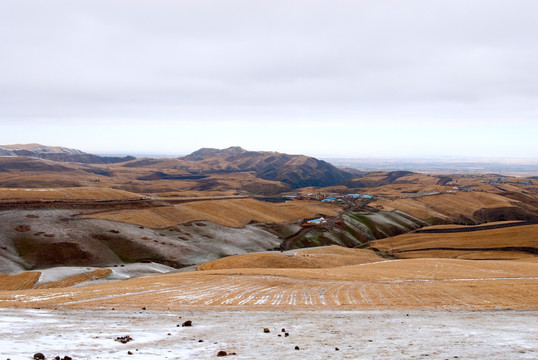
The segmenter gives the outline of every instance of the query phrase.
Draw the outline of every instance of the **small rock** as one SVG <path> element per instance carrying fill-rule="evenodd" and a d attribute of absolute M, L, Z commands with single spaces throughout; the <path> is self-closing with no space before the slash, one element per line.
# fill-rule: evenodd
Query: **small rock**
<path fill-rule="evenodd" d="M 60 356 L 57 356 L 53 359 L 56 360 L 61 360 Z"/>
<path fill-rule="evenodd" d="M 263 331 L 265 333 L 270 333 L 270 332 L 269 328 L 264 328 Z"/>
<path fill-rule="evenodd" d="M 33 359 L 36 360 L 44 360 L 45 358 L 44 354 L 42 353 L 36 353 L 33 355 Z"/>
<path fill-rule="evenodd" d="M 281 334 L 276 335 L 279 337 L 281 337 Z"/>
<path fill-rule="evenodd" d="M 217 357 L 220 357 L 227 356 L 227 352 L 222 350 L 217 353 Z"/>
<path fill-rule="evenodd" d="M 198 342 L 200 343 L 204 342 L 204 341 L 200 339 Z"/>
<path fill-rule="evenodd" d="M 295 346 L 295 350 L 300 350 L 299 346 Z"/>
<path fill-rule="evenodd" d="M 288 337 L 289 335 L 290 334 L 286 332 L 285 335 L 285 337 Z"/>
<path fill-rule="evenodd" d="M 182 327 L 188 327 L 192 326 L 192 321 L 188 320 L 184 322 L 183 321 Z"/>
<path fill-rule="evenodd" d="M 128 355 L 132 355 L 134 354 L 130 351 L 128 351 L 127 353 Z"/>
<path fill-rule="evenodd" d="M 142 307 L 142 310 L 146 310 L 146 307 Z"/>
<path fill-rule="evenodd" d="M 64 356 L 62 360 L 72 360 L 72 358 L 68 356 Z"/>
<path fill-rule="evenodd" d="M 339 351 L 339 348 L 337 347 L 335 347 L 335 351 Z"/>
<path fill-rule="evenodd" d="M 114 340 L 122 343 L 124 343 L 122 344 L 129 343 L 127 342 L 134 340 L 128 335 L 122 337 L 118 337 Z"/>
<path fill-rule="evenodd" d="M 282 327 L 281 332 L 285 333 L 286 331 L 284 327 L 283 329 Z"/>

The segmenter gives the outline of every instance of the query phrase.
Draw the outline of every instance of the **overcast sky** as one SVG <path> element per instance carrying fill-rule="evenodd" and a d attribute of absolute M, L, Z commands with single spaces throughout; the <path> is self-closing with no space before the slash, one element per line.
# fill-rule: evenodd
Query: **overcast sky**
<path fill-rule="evenodd" d="M 201 147 L 223 147 L 238 145 L 251 150 L 271 150 L 320 156 L 473 156 L 538 158 L 538 1 L 494 0 L 407 1 L 223 0 L 64 0 L 0 0 L 0 144 L 36 142 L 77 148 L 88 152 L 187 154 Z"/>

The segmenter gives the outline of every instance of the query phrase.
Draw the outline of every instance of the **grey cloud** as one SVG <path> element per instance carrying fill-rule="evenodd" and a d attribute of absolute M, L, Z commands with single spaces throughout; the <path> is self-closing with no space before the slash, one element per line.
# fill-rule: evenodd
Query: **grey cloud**
<path fill-rule="evenodd" d="M 489 110 L 500 102 L 506 105 L 501 112 L 513 118 L 537 112 L 538 78 L 534 65 L 538 62 L 538 3 L 531 1 L 167 1 L 114 0 L 104 1 L 56 1 L 4 0 L 0 5 L 0 118 L 35 116 L 136 116 L 150 117 L 154 114 L 174 116 L 247 116 L 268 109 L 275 114 L 313 113 L 322 114 L 377 114 L 398 117 L 404 109 L 414 116 L 430 116 L 436 113 L 458 117 L 462 111 L 484 117 L 500 115 Z M 519 105 L 518 110 L 510 109 L 510 103 Z"/>

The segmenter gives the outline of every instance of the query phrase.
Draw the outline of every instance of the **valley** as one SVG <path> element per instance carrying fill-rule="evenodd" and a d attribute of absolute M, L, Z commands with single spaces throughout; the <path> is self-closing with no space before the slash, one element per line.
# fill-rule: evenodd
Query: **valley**
<path fill-rule="evenodd" d="M 349 172 L 309 157 L 265 152 L 253 152 L 234 147 L 225 150 L 203 149 L 185 157 L 173 159 L 130 159 L 93 163 L 93 156 L 85 156 L 74 162 L 68 157 L 22 156 L 18 153 L 0 157 L 0 307 L 7 309 L 43 309 L 73 313 L 77 311 L 132 312 L 143 309 L 157 317 L 164 312 L 223 311 L 259 313 L 265 311 L 430 311 L 538 311 L 538 187 L 535 179 L 488 174 L 449 174 L 436 175 L 399 171 Z M 40 154 L 48 150 L 40 145 Z"/>

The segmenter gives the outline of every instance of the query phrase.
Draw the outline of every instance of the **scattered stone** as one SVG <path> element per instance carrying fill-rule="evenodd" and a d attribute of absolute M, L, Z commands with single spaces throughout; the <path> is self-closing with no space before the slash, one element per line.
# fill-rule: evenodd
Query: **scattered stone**
<path fill-rule="evenodd" d="M 127 353 L 128 355 L 132 355 L 134 354 L 130 351 L 128 351 Z"/>
<path fill-rule="evenodd" d="M 126 335 L 122 337 L 118 337 L 114 340 L 122 343 L 124 343 L 122 344 L 128 343 L 128 342 L 133 340 L 132 336 Z"/>
<path fill-rule="evenodd" d="M 335 347 L 335 351 L 339 351 L 339 348 L 337 347 Z"/>
<path fill-rule="evenodd" d="M 289 335 L 290 334 L 286 332 L 285 335 L 285 337 L 288 337 Z"/>
<path fill-rule="evenodd" d="M 57 356 L 53 359 L 56 360 L 61 360 L 60 356 Z"/>
<path fill-rule="evenodd" d="M 300 350 L 299 346 L 295 346 L 295 350 Z"/>
<path fill-rule="evenodd" d="M 68 356 L 64 356 L 62 360 L 72 360 L 72 358 Z"/>
<path fill-rule="evenodd" d="M 36 353 L 33 355 L 33 359 L 36 360 L 44 360 L 45 358 L 44 354 L 42 353 Z"/>
<path fill-rule="evenodd" d="M 201 339 L 197 342 L 201 343 L 205 341 L 204 340 Z"/>
<path fill-rule="evenodd" d="M 281 332 L 285 333 L 286 331 L 284 327 L 283 329 L 282 327 Z"/>
<path fill-rule="evenodd" d="M 227 352 L 222 350 L 217 353 L 217 357 L 220 357 L 227 356 Z"/>
<path fill-rule="evenodd" d="M 281 334 L 278 334 L 278 337 L 281 337 Z"/>
<path fill-rule="evenodd" d="M 142 310 L 146 310 L 146 307 L 142 307 Z"/>
<path fill-rule="evenodd" d="M 31 227 L 28 225 L 19 225 L 14 228 L 15 231 L 20 232 L 27 232 L 31 230 Z"/>
<path fill-rule="evenodd" d="M 112 233 L 118 234 L 120 232 L 117 230 L 110 230 L 111 234 Z"/>
<path fill-rule="evenodd" d="M 265 333 L 270 333 L 270 332 L 269 328 L 264 328 L 263 331 Z"/>
<path fill-rule="evenodd" d="M 183 321 L 182 327 L 191 327 L 192 325 L 192 321 L 188 320 L 184 322 Z"/>

